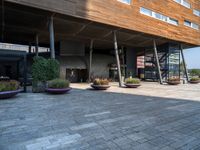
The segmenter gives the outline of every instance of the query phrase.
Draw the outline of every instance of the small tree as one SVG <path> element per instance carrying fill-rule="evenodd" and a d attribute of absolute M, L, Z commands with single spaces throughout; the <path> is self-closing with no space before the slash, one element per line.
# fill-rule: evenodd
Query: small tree
<path fill-rule="evenodd" d="M 53 59 L 46 59 L 42 57 L 35 57 L 34 60 L 34 62 L 32 66 L 32 72 L 33 82 L 32 86 L 33 92 L 44 92 L 46 87 L 46 83 L 47 81 L 55 79 L 59 77 L 59 62 L 57 60 Z"/>
<path fill-rule="evenodd" d="M 190 72 L 191 76 L 200 76 L 200 69 L 191 69 Z"/>
<path fill-rule="evenodd" d="M 55 79 L 59 77 L 59 62 L 57 60 L 53 59 L 46 59 L 42 57 L 35 57 L 34 60 L 34 62 L 32 66 L 32 73 L 33 81 L 40 81 L 44 82 L 46 81 Z"/>

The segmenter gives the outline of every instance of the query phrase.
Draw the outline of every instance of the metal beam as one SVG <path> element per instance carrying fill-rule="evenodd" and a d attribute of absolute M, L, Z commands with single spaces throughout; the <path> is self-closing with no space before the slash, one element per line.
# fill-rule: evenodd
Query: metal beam
<path fill-rule="evenodd" d="M 72 35 L 75 36 L 82 32 L 85 28 L 86 29 L 87 26 L 93 23 L 92 21 L 88 23 L 83 25 L 77 32 Z"/>
<path fill-rule="evenodd" d="M 101 37 L 104 38 L 105 38 L 112 34 L 112 31 L 110 31 L 103 36 Z"/>
<path fill-rule="evenodd" d="M 39 43 L 39 38 L 38 34 L 36 34 L 35 39 L 36 44 L 35 45 L 36 56 L 38 56 Z"/>
<path fill-rule="evenodd" d="M 89 61 L 89 72 L 88 81 L 90 84 L 91 80 L 91 76 L 92 62 L 92 58 L 93 50 L 93 46 L 94 40 L 91 40 L 90 43 L 90 54 L 89 58 L 90 56 Z"/>
<path fill-rule="evenodd" d="M 184 56 L 182 44 L 180 44 L 180 49 L 183 63 L 184 67 L 184 69 L 187 81 L 189 81 L 189 78 L 187 68 L 185 61 L 185 57 Z"/>
<path fill-rule="evenodd" d="M 118 72 L 119 86 L 122 87 L 121 71 L 120 64 L 119 55 L 118 50 L 118 46 L 116 34 L 116 31 L 113 31 L 113 34 L 114 38 L 113 36 L 114 40 L 114 44 L 115 54 L 116 60 L 118 71 Z"/>
<path fill-rule="evenodd" d="M 50 38 L 50 46 L 51 58 L 54 59 L 55 59 L 55 45 L 54 41 L 55 43 L 54 38 L 54 29 L 53 20 L 53 16 L 51 16 L 49 24 L 49 28 Z"/>
<path fill-rule="evenodd" d="M 159 60 L 157 51 L 156 42 L 157 41 L 153 40 L 154 50 L 154 55 L 155 53 L 157 67 L 159 78 L 160 84 L 163 84 L 162 77 L 161 73 Z"/>

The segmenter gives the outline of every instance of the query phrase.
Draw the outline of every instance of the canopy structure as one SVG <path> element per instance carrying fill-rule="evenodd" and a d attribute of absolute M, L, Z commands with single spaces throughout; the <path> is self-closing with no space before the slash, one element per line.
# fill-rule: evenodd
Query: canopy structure
<path fill-rule="evenodd" d="M 28 45 L 32 42 L 32 45 L 37 45 L 39 39 L 40 46 L 50 46 L 49 37 L 49 23 L 53 15 L 53 23 L 55 34 L 55 44 L 64 39 L 72 39 L 81 41 L 85 43 L 89 49 L 91 40 L 92 38 L 95 43 L 93 47 L 95 49 L 106 49 L 113 48 L 113 36 L 112 32 L 116 30 L 117 41 L 118 39 L 118 45 L 133 47 L 153 47 L 152 41 L 156 39 L 157 46 L 168 42 L 172 42 L 171 40 L 157 36 L 152 35 L 141 32 L 137 32 L 135 31 L 104 24 L 80 18 L 76 18 L 71 16 L 64 15 L 26 6 L 9 3 L 5 1 L 4 8 L 4 16 L 5 20 L 4 24 L 0 24 L 3 34 L 3 42 L 23 44 Z"/>

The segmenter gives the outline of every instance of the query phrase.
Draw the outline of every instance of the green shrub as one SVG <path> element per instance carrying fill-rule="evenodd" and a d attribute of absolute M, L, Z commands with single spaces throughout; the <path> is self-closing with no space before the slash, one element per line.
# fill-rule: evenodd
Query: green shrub
<path fill-rule="evenodd" d="M 0 92 L 9 91 L 11 91 L 18 90 L 20 86 L 19 82 L 14 80 L 9 80 L 11 81 L 1 81 L 0 84 Z"/>
<path fill-rule="evenodd" d="M 189 80 L 192 81 L 200 81 L 200 78 L 196 77 L 193 77 Z"/>
<path fill-rule="evenodd" d="M 47 61 L 47 65 L 46 74 L 47 80 L 52 80 L 58 78 L 59 76 L 60 69 L 59 68 L 59 62 L 57 60 L 53 59 L 48 59 Z"/>
<path fill-rule="evenodd" d="M 110 82 L 106 79 L 104 79 L 96 78 L 95 80 L 94 78 L 93 84 L 96 85 L 108 85 L 109 83 Z"/>
<path fill-rule="evenodd" d="M 53 79 L 55 80 L 48 81 L 48 87 L 51 88 L 60 89 L 64 88 L 68 88 L 70 84 L 71 83 L 67 80 L 59 79 Z"/>
<path fill-rule="evenodd" d="M 171 82 L 180 82 L 180 78 L 175 77 L 173 78 L 169 78 L 168 81 Z"/>
<path fill-rule="evenodd" d="M 46 81 L 54 79 L 59 77 L 59 62 L 57 60 L 53 59 L 46 59 L 42 57 L 35 57 L 34 60 L 34 62 L 32 66 L 32 73 L 33 81 Z"/>
<path fill-rule="evenodd" d="M 193 69 L 189 70 L 190 75 L 193 76 L 200 76 L 200 69 Z"/>
<path fill-rule="evenodd" d="M 137 78 L 126 78 L 125 81 L 126 84 L 140 84 L 140 80 Z"/>

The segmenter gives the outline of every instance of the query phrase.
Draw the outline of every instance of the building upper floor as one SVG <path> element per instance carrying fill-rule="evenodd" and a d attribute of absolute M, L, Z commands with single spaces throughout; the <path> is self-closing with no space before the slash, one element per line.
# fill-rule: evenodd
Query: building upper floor
<path fill-rule="evenodd" d="M 15 0 L 3 0 L 5 1 L 15 3 L 49 11 L 53 13 L 57 13 L 78 18 L 89 20 L 96 22 L 118 27 L 121 28 L 135 31 L 166 38 L 171 40 L 176 41 L 187 43 L 195 46 L 200 45 L 200 0 L 55 0 Z"/>

